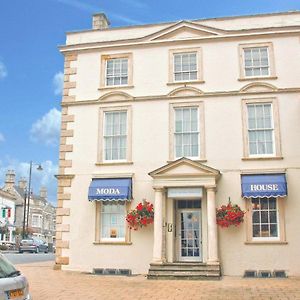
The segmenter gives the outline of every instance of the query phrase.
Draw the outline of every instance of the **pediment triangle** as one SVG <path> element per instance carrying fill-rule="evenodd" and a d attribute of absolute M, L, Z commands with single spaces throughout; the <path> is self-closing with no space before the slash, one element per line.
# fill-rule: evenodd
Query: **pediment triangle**
<path fill-rule="evenodd" d="M 220 35 L 224 32 L 221 30 L 205 26 L 196 23 L 185 21 L 181 21 L 157 32 L 150 35 L 144 37 L 145 40 L 153 41 L 156 40 L 170 40 L 168 39 L 177 40 L 189 39 L 195 38 Z"/>
<path fill-rule="evenodd" d="M 170 163 L 164 166 L 149 173 L 149 175 L 153 177 L 160 176 L 166 176 L 187 175 L 196 175 L 194 176 L 209 175 L 215 176 L 219 175 L 219 171 L 204 165 L 198 162 L 196 162 L 186 158 L 182 158 L 178 160 Z"/>
<path fill-rule="evenodd" d="M 169 40 L 167 39 L 177 40 L 193 38 L 210 36 L 214 34 L 202 30 L 191 28 L 187 26 L 182 26 L 182 27 L 165 34 L 158 37 L 152 40 Z"/>

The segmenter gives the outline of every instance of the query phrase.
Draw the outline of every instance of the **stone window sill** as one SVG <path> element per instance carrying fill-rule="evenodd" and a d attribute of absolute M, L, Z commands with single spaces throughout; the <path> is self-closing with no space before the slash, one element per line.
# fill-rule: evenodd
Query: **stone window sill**
<path fill-rule="evenodd" d="M 102 90 L 120 89 L 124 89 L 133 88 L 135 87 L 132 85 L 119 85 L 115 86 L 106 86 L 100 87 L 97 89 L 101 91 Z"/>
<path fill-rule="evenodd" d="M 96 241 L 92 243 L 95 245 L 132 245 L 132 242 L 112 242 L 114 241 L 110 242 L 106 242 Z"/>
<path fill-rule="evenodd" d="M 201 84 L 206 82 L 202 80 L 195 80 L 193 81 L 184 81 L 168 82 L 167 85 L 169 86 L 176 85 L 180 85 L 195 84 Z"/>
<path fill-rule="evenodd" d="M 191 160 L 196 162 L 203 163 L 207 162 L 207 160 L 205 159 L 191 159 Z M 177 160 L 178 160 L 178 158 L 173 160 L 168 160 L 167 163 L 171 163 Z"/>
<path fill-rule="evenodd" d="M 276 76 L 258 76 L 256 77 L 246 77 L 238 78 L 238 81 L 247 81 L 256 80 L 254 81 L 261 80 L 274 80 L 279 78 Z"/>
<path fill-rule="evenodd" d="M 281 156 L 273 156 L 271 157 L 243 157 L 242 160 L 245 161 L 254 161 L 269 160 L 281 160 L 284 158 Z"/>
<path fill-rule="evenodd" d="M 131 161 L 127 161 L 123 162 L 117 161 L 115 162 L 98 162 L 94 164 L 97 166 L 104 166 L 119 165 L 131 165 L 134 163 Z"/>
<path fill-rule="evenodd" d="M 285 241 L 268 241 L 264 240 L 266 241 L 246 241 L 245 244 L 248 245 L 272 245 L 276 244 L 281 245 L 285 245 L 289 243 Z"/>

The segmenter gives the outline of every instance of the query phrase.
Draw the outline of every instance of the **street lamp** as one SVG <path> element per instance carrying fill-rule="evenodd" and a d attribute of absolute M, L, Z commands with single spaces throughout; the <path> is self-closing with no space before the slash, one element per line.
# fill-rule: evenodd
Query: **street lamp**
<path fill-rule="evenodd" d="M 33 165 L 39 166 L 37 168 L 38 171 L 42 171 L 43 169 L 41 165 L 42 164 L 36 164 L 32 162 L 34 161 L 30 161 L 29 175 L 29 179 L 28 188 L 27 192 L 25 192 L 24 197 L 24 205 L 23 224 L 23 240 L 25 237 L 25 221 L 26 223 L 26 232 L 28 235 L 28 229 L 29 211 L 30 203 L 31 185 L 31 181 L 32 169 Z M 26 204 L 27 206 L 27 216 L 26 213 Z M 27 223 L 26 220 L 26 215 L 27 217 Z"/>

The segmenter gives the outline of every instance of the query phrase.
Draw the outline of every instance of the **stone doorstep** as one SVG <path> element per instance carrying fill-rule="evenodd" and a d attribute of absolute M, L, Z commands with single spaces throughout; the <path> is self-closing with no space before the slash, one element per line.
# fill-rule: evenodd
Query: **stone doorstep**
<path fill-rule="evenodd" d="M 147 278 L 150 279 L 177 279 L 198 280 L 205 280 L 209 279 L 217 280 L 221 278 L 220 264 L 195 263 L 165 263 L 159 264 L 155 263 L 151 263 Z"/>

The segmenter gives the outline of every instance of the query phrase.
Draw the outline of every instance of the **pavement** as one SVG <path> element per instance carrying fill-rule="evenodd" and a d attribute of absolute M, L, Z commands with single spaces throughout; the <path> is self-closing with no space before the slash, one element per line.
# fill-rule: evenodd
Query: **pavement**
<path fill-rule="evenodd" d="M 147 280 L 145 276 L 108 276 L 94 275 L 76 272 L 54 270 L 52 261 L 27 264 L 20 264 L 16 266 L 29 279 L 30 290 L 34 300 L 65 300 L 88 299 L 118 300 L 177 299 L 182 299 L 186 300 L 191 299 L 207 299 L 211 300 L 218 299 L 238 300 L 245 299 L 278 299 L 282 300 L 289 299 L 300 299 L 300 277 L 280 279 L 246 279 L 238 277 L 224 277 L 219 281 L 200 281 L 178 280 Z"/>

